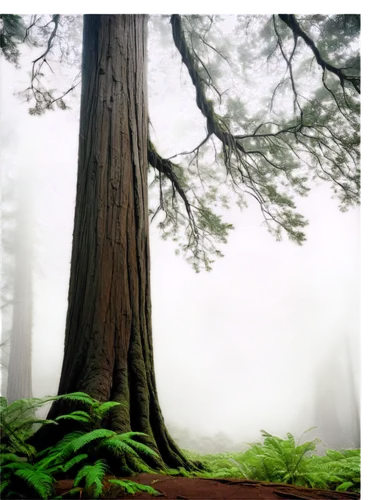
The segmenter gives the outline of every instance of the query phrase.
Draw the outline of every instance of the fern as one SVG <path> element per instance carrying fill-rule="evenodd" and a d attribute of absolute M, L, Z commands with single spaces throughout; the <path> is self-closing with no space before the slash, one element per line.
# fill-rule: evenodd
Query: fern
<path fill-rule="evenodd" d="M 121 405 L 119 402 L 111 401 L 101 403 L 98 401 L 83 393 L 71 393 L 67 399 L 81 403 L 87 407 L 87 411 L 79 410 L 74 411 L 71 413 L 57 417 L 56 420 L 73 420 L 82 422 L 88 425 L 88 427 L 92 429 L 99 428 L 104 417 L 114 407 Z"/>
<path fill-rule="evenodd" d="M 102 420 L 106 414 L 107 413 L 113 408 L 116 406 L 120 405 L 120 402 L 109 401 L 99 405 L 99 406 L 95 408 L 95 416 L 100 420 Z"/>
<path fill-rule="evenodd" d="M 336 489 L 336 491 L 340 491 L 343 492 L 347 491 L 350 487 L 354 485 L 354 483 L 350 481 L 348 481 L 340 484 Z"/>
<path fill-rule="evenodd" d="M 125 491 L 130 494 L 134 494 L 140 492 L 146 492 L 153 495 L 160 495 L 160 492 L 159 492 L 150 486 L 137 483 L 129 480 L 110 479 L 109 478 L 108 483 L 118 486 Z"/>
<path fill-rule="evenodd" d="M 116 436 L 116 432 L 106 429 L 96 429 L 92 431 L 84 434 L 70 442 L 69 446 L 73 452 L 76 452 L 93 441 L 104 438 Z"/>
<path fill-rule="evenodd" d="M 7 487 L 11 485 L 11 481 L 8 479 L 6 479 L 2 478 L 0 486 L 0 495 L 2 495 L 3 491 L 7 489 Z"/>
<path fill-rule="evenodd" d="M 133 436 L 138 436 L 149 437 L 145 434 L 140 432 L 129 432 L 127 433 L 119 434 L 115 437 L 120 441 L 127 444 L 138 452 L 141 452 L 147 455 L 151 455 L 157 457 L 159 456 L 154 450 L 147 445 L 131 438 L 135 437 Z"/>
<path fill-rule="evenodd" d="M 2 494 L 7 491 L 10 495 L 10 488 L 14 488 L 13 484 L 16 484 L 15 477 L 20 478 L 25 485 L 26 489 L 31 488 L 31 490 L 37 493 L 39 498 L 46 499 L 53 493 L 53 484 L 55 480 L 49 472 L 40 470 L 34 465 L 24 461 L 21 461 L 18 456 L 15 461 L 9 462 L 2 466 L 2 471 L 1 486 L 0 490 Z M 17 494 L 17 490 L 13 493 Z"/>
<path fill-rule="evenodd" d="M 110 438 L 102 441 L 99 445 L 99 447 L 105 448 L 109 450 L 115 455 L 119 456 L 122 454 L 126 453 L 131 454 L 137 457 L 139 457 L 139 456 L 135 450 L 127 443 L 120 440 L 115 437 L 114 438 Z"/>
<path fill-rule="evenodd" d="M 56 422 L 57 422 L 61 420 L 72 420 L 87 423 L 91 422 L 90 421 L 90 416 L 87 412 L 81 411 L 75 411 L 69 414 L 59 416 L 56 418 Z"/>
<path fill-rule="evenodd" d="M 85 490 L 92 494 L 93 498 L 98 498 L 103 490 L 103 480 L 105 473 L 109 470 L 104 460 L 98 460 L 92 465 L 86 465 L 81 468 L 76 477 L 74 481 L 74 486 L 78 486 L 80 482 L 84 479 L 85 481 Z"/>
<path fill-rule="evenodd" d="M 115 402 L 100 403 L 86 394 L 78 392 L 67 395 L 52 397 L 18 400 L 9 405 L 4 397 L 0 399 L 2 445 L 0 463 L 2 468 L 1 491 L 3 497 L 15 495 L 22 496 L 26 494 L 30 497 L 37 495 L 44 499 L 52 494 L 55 477 L 63 477 L 67 473 L 77 472 L 71 493 L 83 491 L 92 498 L 99 497 L 103 489 L 104 474 L 109 471 L 109 467 L 100 452 L 105 450 L 109 459 L 114 459 L 114 464 L 120 460 L 125 468 L 127 460 L 135 468 L 130 470 L 151 471 L 140 455 L 159 457 L 151 447 L 135 439 L 142 436 L 149 439 L 147 435 L 139 432 L 131 432 L 118 435 L 113 431 L 97 427 L 106 414 L 121 403 Z M 32 435 L 34 423 L 58 425 L 65 420 L 70 420 L 89 428 L 88 432 L 80 430 L 68 434 L 54 445 L 38 452 L 25 441 Z M 45 403 L 65 399 L 85 405 L 88 411 L 76 410 L 66 415 L 62 415 L 53 420 L 42 420 L 35 418 L 35 411 Z M 151 488 L 140 485 L 137 491 L 156 491 Z M 83 480 L 85 484 L 84 489 L 79 485 Z M 18 493 L 17 488 L 22 488 Z"/>
<path fill-rule="evenodd" d="M 74 456 L 74 457 L 64 464 L 63 468 L 64 472 L 66 472 L 73 467 L 84 460 L 88 458 L 88 454 L 81 454 Z"/>
<path fill-rule="evenodd" d="M 13 453 L 5 453 L 0 455 L 0 464 L 2 467 L 6 465 L 7 463 L 16 462 L 20 462 L 24 463 L 25 462 L 25 458 L 19 456 Z"/>
<path fill-rule="evenodd" d="M 23 468 L 15 471 L 15 475 L 16 475 L 22 479 L 35 490 L 42 499 L 46 499 L 52 494 L 53 488 L 54 478 L 50 474 L 33 469 L 29 469 Z"/>
<path fill-rule="evenodd" d="M 165 469 L 168 475 L 177 475 L 207 477 L 245 477 L 252 479 L 285 482 L 305 486 L 337 489 L 338 491 L 359 490 L 360 480 L 360 450 L 328 450 L 323 458 L 311 454 L 315 449 L 318 440 L 309 441 L 300 445 L 291 434 L 287 434 L 287 439 L 282 439 L 263 431 L 264 443 L 252 445 L 246 452 L 240 453 L 209 455 L 201 457 L 211 471 L 190 473 L 181 468 L 175 470 Z M 85 480 L 85 492 L 93 497 L 99 496 L 103 486 L 104 471 L 108 466 L 102 458 L 92 464 L 92 459 L 100 457 L 100 450 L 107 451 L 113 459 L 126 457 L 135 469 L 150 471 L 149 467 L 141 459 L 140 454 L 157 457 L 157 453 L 150 447 L 134 438 L 147 437 L 144 433 L 131 432 L 118 435 L 106 429 L 96 429 L 88 433 L 78 432 L 68 435 L 36 463 L 48 468 L 55 467 L 62 463 L 65 471 L 72 470 L 81 467 L 76 476 L 75 491 L 80 483 Z M 142 490 L 143 485 L 139 488 L 134 483 L 125 481 L 127 494 Z M 113 484 L 121 487 L 120 480 L 110 480 Z M 14 470 L 21 470 L 20 464 L 14 466 Z M 108 410 L 114 406 L 108 405 Z M 84 447 L 85 453 L 80 452 Z"/>
<path fill-rule="evenodd" d="M 263 444 L 251 444 L 249 449 L 240 453 L 229 453 L 210 455 L 198 455 L 188 451 L 183 451 L 189 459 L 201 459 L 207 469 L 205 472 L 197 472 L 192 475 L 203 477 L 244 477 L 254 480 L 277 482 L 285 482 L 307 487 L 317 488 L 334 489 L 338 491 L 360 491 L 360 450 L 327 450 L 325 456 L 318 456 L 313 453 L 320 440 L 316 439 L 300 444 L 301 438 L 297 442 L 290 432 L 285 440 L 262 431 L 264 439 Z M 168 470 L 168 474 L 183 474 L 183 470 Z"/>
<path fill-rule="evenodd" d="M 1 397 L 0 402 L 0 425 L 3 445 L 7 447 L 7 451 L 10 451 L 24 455 L 31 459 L 35 457 L 35 448 L 30 445 L 25 441 L 33 434 L 35 424 L 48 425 L 57 425 L 57 422 L 53 420 L 41 419 L 35 417 L 35 412 L 44 405 L 49 402 L 65 399 L 82 403 L 94 408 L 96 404 L 101 405 L 85 393 L 77 392 L 71 394 L 56 396 L 48 396 L 44 398 L 37 398 L 21 399 L 8 404 L 6 398 Z"/>

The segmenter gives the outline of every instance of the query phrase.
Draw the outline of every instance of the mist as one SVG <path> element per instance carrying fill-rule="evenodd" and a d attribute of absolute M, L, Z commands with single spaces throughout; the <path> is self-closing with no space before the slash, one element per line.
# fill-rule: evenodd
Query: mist
<path fill-rule="evenodd" d="M 251 202 L 245 211 L 233 206 L 224 217 L 236 226 L 222 250 L 225 257 L 216 261 L 211 272 L 196 273 L 182 257 L 175 255 L 176 245 L 170 241 L 162 241 L 156 226 L 151 224 L 151 270 L 154 353 L 158 393 L 165 420 L 182 446 L 187 446 L 194 436 L 213 437 L 221 433 L 228 437 L 229 445 L 260 440 L 260 428 L 283 437 L 287 431 L 298 436 L 311 426 L 319 426 L 315 432 L 328 446 L 347 447 L 358 446 L 356 412 L 359 401 L 360 370 L 359 347 L 360 318 L 359 269 L 359 208 L 341 213 L 329 188 L 322 183 L 314 186 L 308 198 L 297 200 L 297 206 L 310 222 L 306 230 L 307 240 L 301 247 L 285 239 L 279 243 L 267 232 L 258 206 Z M 31 55 L 25 52 L 18 70 L 1 59 L 0 97 L 2 146 L 1 153 L 2 178 L 27 178 L 35 214 L 34 234 L 33 385 L 33 396 L 40 397 L 57 392 L 62 362 L 69 279 L 77 168 L 79 97 L 74 97 L 72 110 L 49 112 L 42 116 L 29 116 L 28 105 L 13 94 L 26 87 Z M 152 125 L 162 149 L 172 154 L 196 144 L 202 120 L 194 106 L 194 92 L 186 90 L 178 60 L 174 74 L 168 74 L 170 88 L 166 85 L 165 74 L 157 70 L 159 55 L 150 51 L 150 113 Z"/>

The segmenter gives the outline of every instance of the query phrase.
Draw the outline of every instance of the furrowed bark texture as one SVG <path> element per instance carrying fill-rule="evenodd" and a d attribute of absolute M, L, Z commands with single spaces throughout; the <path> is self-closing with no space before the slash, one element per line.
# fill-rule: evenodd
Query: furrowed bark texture
<path fill-rule="evenodd" d="M 117 432 L 140 431 L 150 435 L 166 464 L 173 467 L 187 464 L 167 432 L 159 406 L 155 382 L 151 330 L 151 320 L 147 166 L 147 145 L 148 127 L 146 53 L 147 17 L 142 15 L 87 15 L 84 21 L 82 88 L 77 193 L 64 357 L 59 390 L 59 395 L 81 390 L 101 401 L 118 401 L 126 405 L 113 409 L 109 426 Z M 56 404 L 51 409 L 49 418 L 64 410 L 64 405 Z"/>

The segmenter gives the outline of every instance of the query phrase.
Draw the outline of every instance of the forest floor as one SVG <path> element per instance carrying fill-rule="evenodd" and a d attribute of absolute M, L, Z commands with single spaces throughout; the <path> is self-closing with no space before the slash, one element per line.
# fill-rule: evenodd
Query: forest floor
<path fill-rule="evenodd" d="M 213 479 L 193 478 L 142 473 L 128 479 L 142 484 L 149 485 L 160 492 L 160 496 L 154 497 L 144 492 L 131 495 L 125 495 L 120 492 L 117 496 L 114 491 L 103 495 L 103 498 L 131 499 L 144 499 L 161 498 L 177 500 L 208 500 L 212 499 L 231 500 L 240 499 L 245 500 L 280 500 L 284 499 L 297 500 L 352 500 L 361 498 L 358 493 L 342 492 L 320 489 L 313 489 L 277 483 L 268 483 L 248 480 L 234 479 Z M 73 480 L 61 480 L 58 485 L 56 493 L 60 495 L 73 487 Z"/>

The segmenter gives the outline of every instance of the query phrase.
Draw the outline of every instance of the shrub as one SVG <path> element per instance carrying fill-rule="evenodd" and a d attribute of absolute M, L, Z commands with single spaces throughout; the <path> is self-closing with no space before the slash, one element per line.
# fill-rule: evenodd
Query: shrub
<path fill-rule="evenodd" d="M 57 479 L 73 475 L 75 479 L 70 494 L 78 493 L 97 499 L 103 491 L 105 474 L 110 472 L 108 460 L 123 461 L 124 471 L 129 472 L 127 461 L 138 470 L 150 470 L 142 457 L 147 456 L 159 460 L 158 454 L 151 448 L 138 440 L 148 436 L 139 432 L 131 432 L 118 434 L 108 429 L 100 428 L 101 421 L 112 408 L 120 404 L 116 402 L 100 403 L 84 393 L 73 393 L 68 395 L 53 397 L 24 399 L 16 401 L 8 405 L 5 398 L 0 399 L 1 433 L 1 479 L 0 492 L 3 498 L 50 498 L 54 493 L 54 485 Z M 55 445 L 37 453 L 34 447 L 27 442 L 35 430 L 35 424 L 44 425 L 57 425 L 64 420 L 71 420 L 83 425 L 84 429 L 69 433 Z M 87 406 L 88 411 L 79 410 L 58 417 L 54 420 L 43 420 L 35 418 L 35 411 L 47 402 L 54 401 L 63 398 L 79 402 Z M 152 488 L 129 481 L 112 479 L 107 482 L 128 492 L 145 491 L 155 494 L 159 493 Z"/>

